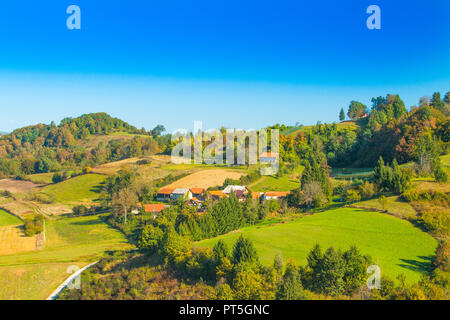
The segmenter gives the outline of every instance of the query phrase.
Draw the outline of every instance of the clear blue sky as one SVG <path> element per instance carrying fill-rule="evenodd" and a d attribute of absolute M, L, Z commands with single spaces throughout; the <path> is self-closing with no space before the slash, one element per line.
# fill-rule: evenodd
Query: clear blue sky
<path fill-rule="evenodd" d="M 421 96 L 450 90 L 450 0 L 415 1 L 373 0 L 272 1 L 220 0 L 95 1 L 91 0 L 15 0 L 2 3 L 0 10 L 0 131 L 10 131 L 15 128 L 40 122 L 58 121 L 67 116 L 77 116 L 84 113 L 104 111 L 121 118 L 136 126 L 150 128 L 161 122 L 170 130 L 181 128 L 192 129 L 194 120 L 202 120 L 206 129 L 223 125 L 245 129 L 261 127 L 279 122 L 289 124 L 337 121 L 339 110 L 355 98 L 369 105 L 371 96 L 399 93 L 408 106 L 416 104 Z M 79 5 L 82 12 L 82 29 L 71 31 L 66 28 L 66 8 L 71 4 Z M 382 30 L 367 30 L 365 9 L 373 3 L 381 7 Z"/>

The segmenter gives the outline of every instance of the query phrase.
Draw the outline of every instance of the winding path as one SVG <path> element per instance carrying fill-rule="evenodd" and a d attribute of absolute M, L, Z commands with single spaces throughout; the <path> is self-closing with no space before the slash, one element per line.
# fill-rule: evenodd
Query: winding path
<path fill-rule="evenodd" d="M 85 270 L 91 267 L 99 262 L 100 261 L 96 261 L 96 262 L 90 264 L 86 266 L 69 276 L 56 290 L 52 292 L 48 298 L 45 300 L 56 300 L 61 292 L 76 278 Z"/>

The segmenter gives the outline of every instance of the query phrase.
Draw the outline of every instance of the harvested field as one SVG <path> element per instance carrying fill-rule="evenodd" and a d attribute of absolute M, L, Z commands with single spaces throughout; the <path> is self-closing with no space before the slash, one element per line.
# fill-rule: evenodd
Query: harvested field
<path fill-rule="evenodd" d="M 29 202 L 20 201 L 12 200 L 1 204 L 1 208 L 2 208 L 22 218 L 26 217 L 26 216 L 35 212 L 35 206 L 34 206 Z"/>
<path fill-rule="evenodd" d="M 14 193 L 23 193 L 29 191 L 33 189 L 41 186 L 41 185 L 33 183 L 33 182 L 18 180 L 12 179 L 4 179 L 0 180 L 0 190 L 7 191 Z"/>
<path fill-rule="evenodd" d="M 128 158 L 130 159 L 126 159 L 109 163 L 103 164 L 92 169 L 92 173 L 107 175 L 112 175 L 116 173 L 121 169 L 127 167 L 135 165 L 141 159 L 137 158 Z"/>
<path fill-rule="evenodd" d="M 234 179 L 238 179 L 246 173 L 242 172 L 238 172 L 230 170 L 216 169 L 210 170 L 205 170 L 193 173 L 174 182 L 167 186 L 169 188 L 174 188 L 178 187 L 187 188 L 192 188 L 197 187 L 206 189 L 210 187 L 219 186 L 223 185 L 225 179 L 229 178 Z"/>
<path fill-rule="evenodd" d="M 16 225 L 14 226 L 8 226 L 0 227 L 0 255 L 4 255 L 15 254 L 21 252 L 32 251 L 36 249 L 36 240 L 35 236 L 31 237 L 27 237 L 25 236 L 21 225 Z"/>
<path fill-rule="evenodd" d="M 425 191 L 433 190 L 445 193 L 450 193 L 450 184 L 447 183 L 443 184 L 445 183 L 429 182 L 426 181 L 418 183 L 415 189 L 422 192 Z"/>

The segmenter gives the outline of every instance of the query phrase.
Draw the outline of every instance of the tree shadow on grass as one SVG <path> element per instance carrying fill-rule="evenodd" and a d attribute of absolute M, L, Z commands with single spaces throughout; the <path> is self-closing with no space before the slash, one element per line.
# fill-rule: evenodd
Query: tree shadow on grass
<path fill-rule="evenodd" d="M 72 225 L 80 225 L 80 226 L 95 225 L 104 224 L 104 222 L 100 219 L 94 219 L 90 220 L 84 221 L 71 222 Z"/>
<path fill-rule="evenodd" d="M 421 260 L 401 259 L 402 263 L 398 265 L 402 267 L 413 271 L 414 271 L 422 273 L 428 273 L 432 271 L 432 265 L 433 255 L 428 255 L 430 256 L 418 256 L 417 258 Z"/>
<path fill-rule="evenodd" d="M 101 184 L 94 186 L 92 188 L 91 187 L 89 191 L 99 194 L 103 191 L 104 187 L 104 183 L 101 183 Z"/>

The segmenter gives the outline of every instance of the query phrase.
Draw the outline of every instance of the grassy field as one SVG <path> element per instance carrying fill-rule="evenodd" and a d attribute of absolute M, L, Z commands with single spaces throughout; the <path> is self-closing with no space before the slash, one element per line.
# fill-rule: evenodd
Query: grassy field
<path fill-rule="evenodd" d="M 424 272 L 428 269 L 437 244 L 436 240 L 429 235 L 416 228 L 408 222 L 386 214 L 351 208 L 341 208 L 297 219 L 293 222 L 266 226 L 255 226 L 243 228 L 240 232 L 235 232 L 212 239 L 204 240 L 196 244 L 200 246 L 207 246 L 212 247 L 219 239 L 223 239 L 230 247 L 241 233 L 253 241 L 263 264 L 271 264 L 276 254 L 281 252 L 285 258 L 292 257 L 299 265 L 305 265 L 307 256 L 313 246 L 318 243 L 324 248 L 331 246 L 344 249 L 352 245 L 356 245 L 362 253 L 371 255 L 375 263 L 379 265 L 383 273 L 393 278 L 400 273 L 405 273 L 408 282 L 417 281 Z"/>
<path fill-rule="evenodd" d="M 22 220 L 15 216 L 1 209 L 0 210 L 0 227 L 6 226 L 17 225 L 22 224 Z"/>
<path fill-rule="evenodd" d="M 27 176 L 27 180 L 28 179 L 34 183 L 39 184 L 49 184 L 53 183 L 52 178 L 54 174 L 55 173 L 42 173 L 38 174 L 32 174 Z"/>
<path fill-rule="evenodd" d="M 441 162 L 444 166 L 449 167 L 450 167 L 450 154 L 446 154 L 448 155 L 441 156 Z"/>
<path fill-rule="evenodd" d="M 399 196 L 394 196 L 390 197 L 387 197 L 386 207 L 384 209 L 378 199 L 373 199 L 352 204 L 353 207 L 357 207 L 369 209 L 381 210 L 385 210 L 389 213 L 402 218 L 412 218 L 417 216 L 417 212 L 408 202 L 404 201 L 403 202 Z"/>
<path fill-rule="evenodd" d="M 249 188 L 254 192 L 278 191 L 289 191 L 300 187 L 300 183 L 296 180 L 291 179 L 289 176 L 284 176 L 279 178 L 271 176 L 265 176 L 249 186 Z"/>
<path fill-rule="evenodd" d="M 62 182 L 44 187 L 40 192 L 51 196 L 56 202 L 64 204 L 83 203 L 88 203 L 92 202 L 98 198 L 102 185 L 106 178 L 104 175 L 92 174 L 88 174 L 84 175 L 78 176 Z"/>
<path fill-rule="evenodd" d="M 306 131 L 311 129 L 313 126 L 311 125 L 309 126 L 305 126 L 293 127 L 286 130 L 280 133 L 284 135 L 289 135 L 296 134 L 302 131 Z M 360 126 L 354 121 L 348 121 L 344 122 L 341 122 L 336 124 L 338 128 L 338 130 L 343 130 L 341 129 L 349 128 L 354 130 L 358 128 Z"/>
<path fill-rule="evenodd" d="M 98 259 L 103 255 L 105 251 L 123 249 L 132 249 L 133 247 L 127 240 L 122 233 L 110 227 L 97 216 L 89 216 L 73 218 L 60 218 L 48 221 L 46 225 L 46 245 L 44 249 L 10 255 L 4 255 L 0 256 L 0 294 L 0 299 L 45 299 L 68 275 L 66 271 L 68 266 L 76 265 L 81 268 L 89 263 Z"/>

